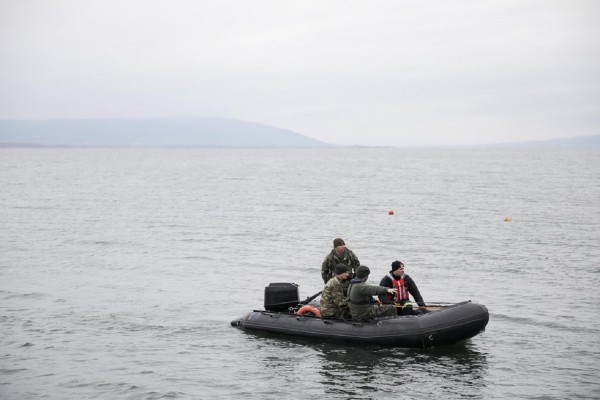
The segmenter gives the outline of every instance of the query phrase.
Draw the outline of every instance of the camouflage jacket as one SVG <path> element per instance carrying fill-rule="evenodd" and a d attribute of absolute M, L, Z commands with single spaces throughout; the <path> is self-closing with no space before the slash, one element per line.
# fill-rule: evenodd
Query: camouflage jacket
<path fill-rule="evenodd" d="M 343 264 L 349 266 L 350 279 L 355 276 L 355 270 L 360 266 L 360 262 L 352 250 L 346 248 L 344 253 L 342 255 L 338 255 L 333 248 L 330 253 L 326 256 L 322 264 L 322 278 L 325 284 L 327 284 L 331 278 L 335 276 L 335 272 L 334 272 L 336 264 Z"/>
<path fill-rule="evenodd" d="M 349 318 L 350 314 L 349 313 L 348 302 L 345 294 L 345 289 L 344 285 L 337 277 L 333 277 L 328 281 L 323 290 L 321 295 L 320 306 L 321 315 L 324 317 L 333 317 L 343 319 L 344 317 Z"/>

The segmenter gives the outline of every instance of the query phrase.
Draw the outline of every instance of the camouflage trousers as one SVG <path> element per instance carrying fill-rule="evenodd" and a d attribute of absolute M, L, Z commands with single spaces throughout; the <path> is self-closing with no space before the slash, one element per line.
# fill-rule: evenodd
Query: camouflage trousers
<path fill-rule="evenodd" d="M 377 305 L 373 305 L 371 317 L 390 316 L 396 316 L 397 314 L 396 308 L 394 305 L 390 304 L 375 304 Z"/>
<path fill-rule="evenodd" d="M 348 307 L 347 306 L 345 307 L 337 308 L 334 310 L 330 310 L 326 309 L 323 311 L 322 309 L 322 317 L 325 317 L 341 319 L 350 319 L 351 317 L 350 312 Z"/>

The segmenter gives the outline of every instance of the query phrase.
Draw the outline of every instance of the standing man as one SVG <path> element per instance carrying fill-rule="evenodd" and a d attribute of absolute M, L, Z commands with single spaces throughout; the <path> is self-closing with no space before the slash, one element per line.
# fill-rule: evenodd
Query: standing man
<path fill-rule="evenodd" d="M 333 242 L 333 248 L 329 254 L 325 258 L 322 264 L 322 278 L 325 284 L 335 275 L 335 266 L 339 264 L 345 264 L 348 268 L 349 277 L 352 278 L 355 276 L 356 269 L 360 266 L 360 262 L 354 253 L 350 249 L 346 248 L 344 240 L 340 238 L 336 238 Z"/>
<path fill-rule="evenodd" d="M 366 284 L 370 273 L 369 267 L 361 266 L 356 271 L 356 278 L 352 278 L 348 293 L 348 299 L 351 315 L 353 320 L 361 322 L 373 318 L 381 316 L 396 316 L 397 314 L 395 305 L 390 304 L 382 304 L 378 301 L 373 300 L 373 296 L 380 295 L 394 294 L 396 290 L 389 288 Z"/>
<path fill-rule="evenodd" d="M 349 277 L 347 266 L 343 264 L 338 264 L 335 268 L 335 276 L 328 281 L 322 292 L 320 302 L 320 309 L 322 317 L 331 317 L 341 319 L 350 318 L 350 313 L 347 299 L 345 295 L 345 290 L 344 283 Z"/>
<path fill-rule="evenodd" d="M 391 270 L 388 275 L 384 276 L 380 282 L 380 286 L 394 288 L 396 297 L 398 302 L 401 307 L 398 307 L 398 315 L 409 315 L 413 314 L 412 304 L 410 301 L 409 294 L 412 296 L 419 306 L 424 307 L 425 303 L 414 280 L 408 275 L 404 273 L 405 269 L 404 264 L 400 261 L 396 260 L 391 265 Z M 378 297 L 383 303 L 390 304 L 394 303 L 394 297 L 382 295 Z"/>

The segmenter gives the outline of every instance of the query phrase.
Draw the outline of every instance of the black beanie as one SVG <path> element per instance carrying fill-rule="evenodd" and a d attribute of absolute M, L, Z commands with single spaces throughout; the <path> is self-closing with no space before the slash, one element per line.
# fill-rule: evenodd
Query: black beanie
<path fill-rule="evenodd" d="M 333 247 L 335 248 L 342 245 L 346 245 L 345 244 L 344 240 L 340 238 L 337 238 L 333 240 Z"/>
<path fill-rule="evenodd" d="M 402 266 L 405 265 L 400 261 L 396 260 L 391 264 L 392 270 L 392 271 L 396 271 L 398 269 Z"/>
<path fill-rule="evenodd" d="M 362 265 L 358 267 L 356 271 L 356 277 L 359 278 L 363 278 L 369 275 L 370 273 L 369 267 Z"/>
<path fill-rule="evenodd" d="M 342 264 L 339 264 L 335 266 L 335 275 L 337 275 L 348 272 L 348 268 L 347 266 Z"/>

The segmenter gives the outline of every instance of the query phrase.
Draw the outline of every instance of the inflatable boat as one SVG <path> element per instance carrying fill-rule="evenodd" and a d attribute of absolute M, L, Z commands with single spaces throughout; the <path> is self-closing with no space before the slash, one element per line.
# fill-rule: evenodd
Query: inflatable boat
<path fill-rule="evenodd" d="M 321 340 L 332 340 L 405 347 L 427 347 L 453 344 L 472 337 L 483 331 L 489 320 L 489 313 L 485 306 L 468 301 L 447 305 L 427 306 L 415 315 L 376 318 L 365 322 L 318 317 L 317 303 L 311 302 L 318 294 L 302 302 L 298 301 L 293 289 L 297 291 L 297 284 L 270 284 L 265 290 L 265 310 L 255 310 L 231 322 L 231 325 L 246 330 L 262 331 L 288 335 L 309 337 Z M 308 310 L 314 312 L 303 312 L 299 310 Z"/>

